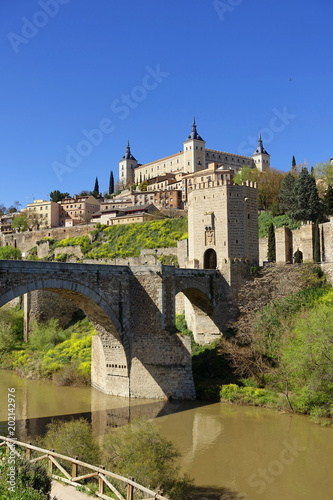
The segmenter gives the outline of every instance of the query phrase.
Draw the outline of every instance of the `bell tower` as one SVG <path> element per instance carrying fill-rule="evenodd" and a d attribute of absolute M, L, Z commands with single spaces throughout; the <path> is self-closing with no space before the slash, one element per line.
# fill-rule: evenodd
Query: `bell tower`
<path fill-rule="evenodd" d="M 137 161 L 131 153 L 129 141 L 128 141 L 125 154 L 119 163 L 119 182 L 121 187 L 124 188 L 129 184 L 134 182 L 134 170 L 138 165 Z"/>
<path fill-rule="evenodd" d="M 270 156 L 263 146 L 263 140 L 262 142 L 261 131 L 259 135 L 258 146 L 256 150 L 252 156 L 253 159 L 256 167 L 259 171 L 264 172 L 269 168 L 270 168 Z"/>
<path fill-rule="evenodd" d="M 199 134 L 198 134 L 196 126 L 195 117 L 193 117 L 192 132 L 184 142 L 184 172 L 189 173 L 195 172 L 201 170 L 205 168 L 205 142 Z"/>

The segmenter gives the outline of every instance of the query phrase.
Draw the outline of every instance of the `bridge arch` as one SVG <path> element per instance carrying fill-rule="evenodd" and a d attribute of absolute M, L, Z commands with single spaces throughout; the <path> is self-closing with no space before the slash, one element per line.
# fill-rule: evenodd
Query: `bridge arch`
<path fill-rule="evenodd" d="M 177 292 L 176 299 L 176 311 L 179 313 L 185 311 L 185 318 L 189 329 L 192 331 L 195 341 L 200 344 L 208 344 L 220 337 L 221 333 L 219 326 L 218 317 L 216 313 L 216 308 L 214 302 L 211 297 L 203 287 L 199 285 L 186 286 Z"/>
<path fill-rule="evenodd" d="M 58 294 L 72 301 L 83 311 L 94 326 L 98 334 L 92 338 L 92 365 L 91 378 L 93 386 L 105 392 L 127 397 L 129 396 L 129 375 L 131 366 L 130 347 L 128 338 L 120 321 L 102 293 L 98 293 L 84 284 L 70 281 L 59 278 L 47 279 L 40 280 L 31 280 L 0 295 L 0 307 L 17 297 L 36 290 L 43 290 Z M 106 382 L 101 384 L 102 380 Z"/>
<path fill-rule="evenodd" d="M 76 303 L 86 314 L 91 321 L 102 324 L 106 328 L 111 328 L 116 337 L 122 342 L 126 341 L 121 325 L 113 310 L 100 293 L 98 295 L 94 290 L 82 284 L 59 279 L 45 279 L 42 281 L 33 281 L 23 284 L 18 287 L 7 292 L 0 296 L 0 307 L 17 297 L 35 290 L 45 290 L 60 294 Z M 96 317 L 97 311 L 99 316 L 98 322 Z M 93 309 L 96 308 L 96 313 Z M 93 303 L 94 307 L 91 307 Z"/>

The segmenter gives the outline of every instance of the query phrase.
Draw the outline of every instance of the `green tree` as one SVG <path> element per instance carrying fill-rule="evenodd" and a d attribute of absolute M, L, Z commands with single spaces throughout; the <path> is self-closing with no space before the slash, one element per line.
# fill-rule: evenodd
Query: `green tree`
<path fill-rule="evenodd" d="M 269 227 L 268 238 L 268 250 L 267 257 L 270 262 L 275 262 L 276 260 L 276 250 L 275 231 L 274 225 L 272 222 Z"/>
<path fill-rule="evenodd" d="M 325 214 L 328 215 L 333 215 L 333 189 L 331 185 L 329 185 L 326 191 L 323 199 Z"/>
<path fill-rule="evenodd" d="M 28 219 L 26 214 L 25 213 L 21 213 L 14 217 L 14 218 L 11 224 L 12 229 L 16 229 L 19 231 L 17 232 L 26 231 L 29 225 Z"/>
<path fill-rule="evenodd" d="M 5 214 L 6 212 L 7 214 L 7 208 L 3 205 L 5 204 L 0 204 L 0 216 Z"/>
<path fill-rule="evenodd" d="M 22 258 L 22 254 L 20 250 L 19 249 L 9 245 L 10 246 L 0 247 L 0 259 L 5 260 L 21 260 Z"/>
<path fill-rule="evenodd" d="M 114 178 L 113 171 L 110 172 L 109 186 L 109 190 L 108 194 L 111 195 L 114 193 Z"/>
<path fill-rule="evenodd" d="M 107 434 L 104 438 L 104 448 L 107 454 L 109 470 L 115 470 L 127 477 L 131 475 L 135 477 L 137 482 L 148 487 L 149 486 L 154 489 L 162 488 L 174 500 L 186 500 L 192 489 L 192 482 L 187 476 L 181 477 L 176 462 L 179 453 L 171 442 L 161 436 L 159 429 L 155 424 L 148 422 L 146 418 L 142 418 L 135 420 L 130 424 L 117 429 Z"/>
<path fill-rule="evenodd" d="M 296 160 L 294 155 L 293 154 L 292 161 L 292 169 L 296 168 L 297 165 Z"/>
<path fill-rule="evenodd" d="M 58 190 L 53 190 L 55 191 L 50 192 L 49 197 L 50 195 L 50 201 L 57 202 L 58 202 L 66 198 L 67 197 L 69 197 L 69 193 L 67 192 L 63 193 Z"/>
<path fill-rule="evenodd" d="M 314 167 L 314 170 L 315 178 L 324 182 L 326 186 L 330 186 L 329 185 L 333 186 L 333 165 L 329 162 L 325 162 L 321 163 L 317 163 Z"/>
<path fill-rule="evenodd" d="M 255 181 L 256 181 L 257 173 L 258 173 L 257 169 L 254 168 L 249 166 L 244 166 L 234 177 L 234 183 L 238 185 L 241 185 L 248 180 Z"/>
<path fill-rule="evenodd" d="M 294 203 L 295 177 L 289 172 L 284 178 L 282 182 L 281 188 L 279 194 L 280 206 L 280 210 L 284 213 L 291 213 Z"/>
<path fill-rule="evenodd" d="M 144 180 L 144 181 L 140 183 L 139 188 L 140 191 L 147 191 L 147 184 L 148 184 L 146 180 Z"/>
<path fill-rule="evenodd" d="M 299 175 L 295 181 L 294 194 L 294 202 L 290 214 L 294 219 L 304 221 L 312 220 L 314 223 L 321 214 L 321 205 L 315 180 L 308 171 L 307 168 L 303 167 Z"/>
<path fill-rule="evenodd" d="M 90 194 L 96 198 L 99 198 L 99 185 L 97 175 L 95 181 L 94 189 Z"/>
<path fill-rule="evenodd" d="M 318 263 L 321 262 L 320 253 L 320 237 L 319 224 L 317 219 L 315 226 L 315 232 L 314 251 L 314 262 Z"/>

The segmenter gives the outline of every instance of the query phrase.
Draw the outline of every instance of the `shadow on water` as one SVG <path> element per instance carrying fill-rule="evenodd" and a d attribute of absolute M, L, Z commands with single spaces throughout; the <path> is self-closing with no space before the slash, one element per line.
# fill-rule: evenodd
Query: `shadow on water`
<path fill-rule="evenodd" d="M 170 415 L 200 407 L 205 406 L 210 403 L 199 402 L 195 401 L 182 401 L 178 402 L 166 401 L 157 401 L 152 403 L 131 405 L 130 400 L 124 400 L 124 405 L 120 407 L 97 410 L 90 412 L 83 412 L 42 417 L 21 419 L 16 419 L 16 437 L 20 440 L 24 441 L 28 436 L 32 438 L 45 435 L 48 424 L 52 421 L 68 421 L 83 418 L 92 424 L 94 434 L 98 436 L 104 435 L 108 428 L 116 428 L 127 424 L 137 417 L 145 416 L 149 419 Z M 0 435 L 7 435 L 8 425 L 7 421 L 0 421 Z"/>
<path fill-rule="evenodd" d="M 237 493 L 225 488 L 214 488 L 196 487 L 194 492 L 192 495 L 192 500 L 241 500 L 241 497 Z"/>

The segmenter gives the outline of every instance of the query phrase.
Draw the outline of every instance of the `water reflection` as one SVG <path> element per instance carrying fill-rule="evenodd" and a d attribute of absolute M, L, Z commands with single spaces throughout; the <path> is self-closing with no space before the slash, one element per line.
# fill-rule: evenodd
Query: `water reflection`
<path fill-rule="evenodd" d="M 196 484 L 200 489 L 197 493 L 197 500 L 234 500 L 238 498 L 249 500 L 332 500 L 333 482 L 332 470 L 333 462 L 333 428 L 324 428 L 311 423 L 308 418 L 261 409 L 220 404 L 176 403 L 142 400 L 128 400 L 105 395 L 91 388 L 57 387 L 50 382 L 21 379 L 10 372 L 0 371 L 0 433 L 7 435 L 7 400 L 8 388 L 16 387 L 16 399 L 17 437 L 26 440 L 28 436 L 40 435 L 44 433 L 51 418 L 71 419 L 82 416 L 91 421 L 95 435 L 101 438 L 108 428 L 123 425 L 136 416 L 145 415 L 156 420 L 165 436 L 173 441 L 182 454 L 181 468 L 195 479 Z"/>
<path fill-rule="evenodd" d="M 24 441 L 28 438 L 45 434 L 47 425 L 52 420 L 68 420 L 82 417 L 91 422 L 94 434 L 98 437 L 103 436 L 108 428 L 116 427 L 124 425 L 136 417 L 144 415 L 151 420 L 160 416 L 172 414 L 198 406 L 196 402 L 174 402 L 150 400 L 132 400 L 106 395 L 91 387 L 59 387 L 48 381 L 22 379 L 11 372 L 1 370 L 0 375 L 1 379 L 0 392 L 0 434 L 7 435 L 7 400 L 8 388 L 15 388 L 16 410 L 16 437 Z"/>

